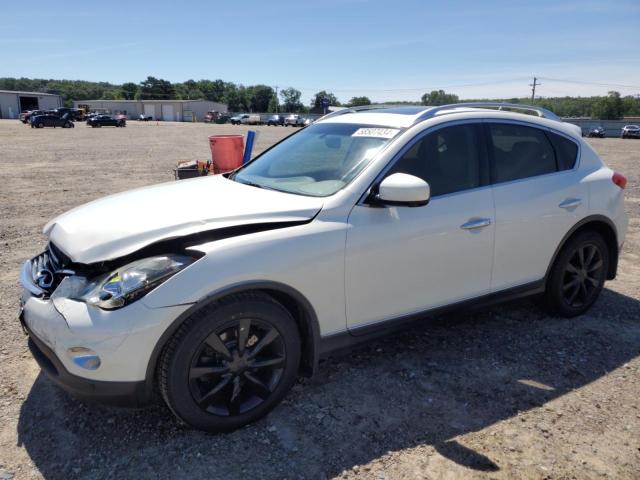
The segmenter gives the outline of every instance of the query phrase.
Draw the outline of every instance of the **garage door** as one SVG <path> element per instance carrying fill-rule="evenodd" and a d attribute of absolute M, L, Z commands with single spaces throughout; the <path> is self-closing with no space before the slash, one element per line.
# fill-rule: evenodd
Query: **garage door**
<path fill-rule="evenodd" d="M 147 117 L 152 117 L 152 119 L 155 119 L 155 105 L 151 104 L 144 104 L 144 115 Z"/>
<path fill-rule="evenodd" d="M 175 120 L 174 113 L 174 105 L 170 104 L 163 104 L 162 107 L 162 119 L 165 121 L 173 121 Z"/>

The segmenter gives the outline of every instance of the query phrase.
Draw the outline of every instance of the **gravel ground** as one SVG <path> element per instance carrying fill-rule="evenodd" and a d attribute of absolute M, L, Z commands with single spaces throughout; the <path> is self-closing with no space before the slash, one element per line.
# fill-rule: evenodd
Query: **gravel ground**
<path fill-rule="evenodd" d="M 323 362 L 318 375 L 295 386 L 283 404 L 262 421 L 230 434 L 210 435 L 179 427 L 163 405 L 143 410 L 120 410 L 78 402 L 54 386 L 42 375 L 30 355 L 16 318 L 20 288 L 17 281 L 21 262 L 45 246 L 40 230 L 48 219 L 79 204 L 110 193 L 172 179 L 172 166 L 180 159 L 206 159 L 209 155 L 207 134 L 245 132 L 245 127 L 168 123 L 130 124 L 126 129 L 90 129 L 79 123 L 75 129 L 33 130 L 15 121 L 0 120 L 0 471 L 0 480 L 37 478 L 56 479 L 129 478 L 372 478 L 376 479 L 417 478 L 595 478 L 638 479 L 640 473 L 640 140 L 594 139 L 591 143 L 609 164 L 627 175 L 626 205 L 631 221 L 617 280 L 608 283 L 599 301 L 587 315 L 571 320 L 548 317 L 526 300 L 475 313 L 450 315 Z M 292 129 L 259 127 L 258 152 L 289 133 Z"/>

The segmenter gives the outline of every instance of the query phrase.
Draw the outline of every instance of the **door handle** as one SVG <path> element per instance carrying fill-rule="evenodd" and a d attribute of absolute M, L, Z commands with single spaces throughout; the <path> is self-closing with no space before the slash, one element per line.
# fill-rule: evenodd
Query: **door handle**
<path fill-rule="evenodd" d="M 582 201 L 581 199 L 577 198 L 567 198 L 558 205 L 559 207 L 567 210 L 574 209 L 581 205 Z"/>
<path fill-rule="evenodd" d="M 472 218 L 465 223 L 460 226 L 461 229 L 469 230 L 473 230 L 483 228 L 489 226 L 491 223 L 491 219 L 487 218 Z"/>

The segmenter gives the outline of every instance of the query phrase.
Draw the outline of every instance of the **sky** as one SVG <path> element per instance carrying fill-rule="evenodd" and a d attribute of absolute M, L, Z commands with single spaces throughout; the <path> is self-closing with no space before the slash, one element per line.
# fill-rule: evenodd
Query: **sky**
<path fill-rule="evenodd" d="M 0 77 L 26 77 L 138 83 L 150 75 L 176 82 L 192 79 L 221 79 L 247 85 L 260 84 L 301 89 L 303 103 L 308 103 L 315 92 L 323 89 L 334 93 L 342 102 L 364 94 L 374 101 L 418 101 L 423 93 L 439 88 L 464 98 L 510 98 L 530 95 L 533 76 L 540 78 L 537 96 L 604 95 L 611 89 L 626 95 L 640 94 L 640 0 L 458 0 L 440 1 L 418 0 L 313 0 L 123 1 L 95 2 L 67 0 L 57 2 L 36 0 L 27 2 L 3 2 L 0 7 L 3 26 L 0 30 Z"/>

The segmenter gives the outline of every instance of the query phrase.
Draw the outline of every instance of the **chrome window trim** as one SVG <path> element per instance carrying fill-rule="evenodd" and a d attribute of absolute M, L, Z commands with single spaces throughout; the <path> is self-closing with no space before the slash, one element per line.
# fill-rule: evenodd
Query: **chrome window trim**
<path fill-rule="evenodd" d="M 520 125 L 545 131 L 559 135 L 573 142 L 577 147 L 577 158 L 573 168 L 566 170 L 558 170 L 554 172 L 497 183 L 493 183 L 490 178 L 489 185 L 482 185 L 478 187 L 435 196 L 431 197 L 434 201 L 440 198 L 445 198 L 451 196 L 493 187 L 507 185 L 532 179 L 548 177 L 554 175 L 565 174 L 579 170 L 581 163 L 582 149 L 582 145 L 571 136 L 559 130 L 546 126 L 524 120 L 516 119 L 495 119 L 485 118 L 462 119 L 443 122 L 424 129 L 419 132 L 401 148 L 379 173 L 359 198 L 355 205 L 366 206 L 365 202 L 371 192 L 372 187 L 380 182 L 396 162 L 411 148 L 420 140 L 425 136 L 442 128 L 465 124 L 477 124 L 484 125 L 492 123 L 500 123 Z M 492 168 L 490 154 L 487 160 Z"/>

